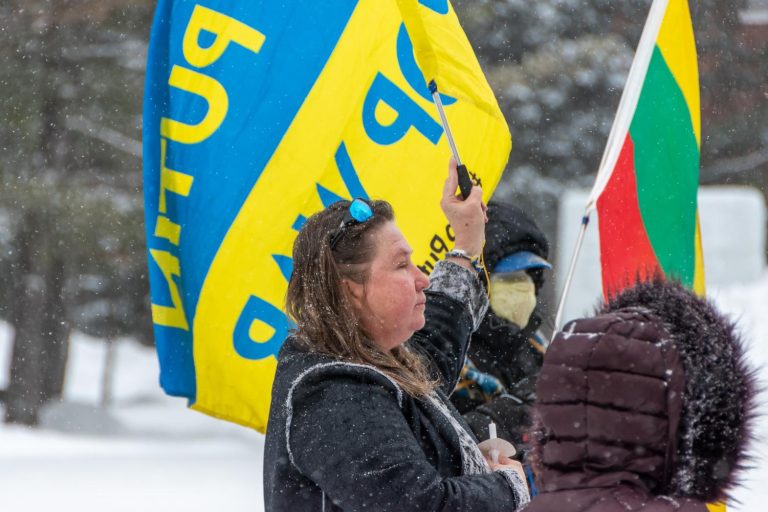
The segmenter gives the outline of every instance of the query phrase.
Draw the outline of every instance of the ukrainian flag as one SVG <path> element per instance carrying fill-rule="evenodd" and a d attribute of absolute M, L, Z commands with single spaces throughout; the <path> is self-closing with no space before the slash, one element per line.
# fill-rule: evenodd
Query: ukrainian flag
<path fill-rule="evenodd" d="M 291 326 L 283 310 L 285 292 L 292 269 L 291 250 L 296 235 L 309 215 L 342 198 L 380 197 L 393 203 L 398 223 L 413 247 L 415 261 L 426 273 L 452 244 L 453 234 L 438 206 L 450 152 L 396 0 L 331 0 L 320 2 L 293 0 L 159 0 L 152 29 L 147 68 L 144 115 L 144 179 L 147 240 L 154 331 L 161 368 L 160 384 L 168 394 L 188 398 L 191 408 L 263 431 L 266 426 L 276 355 Z M 453 63 L 440 76 L 444 105 L 465 164 L 481 178 L 488 200 L 507 161 L 511 143 L 508 128 L 448 0 L 422 0 L 410 14 L 424 18 L 419 28 L 440 48 L 448 48 Z"/>

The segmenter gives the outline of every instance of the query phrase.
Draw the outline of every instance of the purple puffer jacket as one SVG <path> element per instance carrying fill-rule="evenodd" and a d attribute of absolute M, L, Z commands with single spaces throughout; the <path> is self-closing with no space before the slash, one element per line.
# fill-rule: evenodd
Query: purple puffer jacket
<path fill-rule="evenodd" d="M 570 322 L 555 338 L 547 352 L 537 386 L 536 422 L 533 451 L 539 494 L 524 512 L 708 512 L 705 504 L 726 498 L 745 459 L 745 447 L 754 413 L 755 378 L 745 361 L 743 348 L 732 324 L 710 305 L 676 284 L 654 281 L 623 292 L 600 311 L 597 316 Z"/>

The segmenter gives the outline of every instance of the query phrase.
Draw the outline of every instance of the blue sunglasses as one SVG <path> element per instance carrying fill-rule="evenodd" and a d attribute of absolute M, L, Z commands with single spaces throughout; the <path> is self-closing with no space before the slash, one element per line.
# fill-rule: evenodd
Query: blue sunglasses
<path fill-rule="evenodd" d="M 371 207 L 364 199 L 356 198 L 351 202 L 339 227 L 331 234 L 330 241 L 330 247 L 332 251 L 345 232 L 348 225 L 355 224 L 359 224 L 365 222 L 373 216 L 373 212 Z"/>

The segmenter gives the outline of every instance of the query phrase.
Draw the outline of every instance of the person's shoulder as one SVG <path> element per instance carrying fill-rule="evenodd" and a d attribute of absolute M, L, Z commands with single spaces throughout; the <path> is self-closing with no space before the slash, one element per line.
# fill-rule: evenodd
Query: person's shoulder
<path fill-rule="evenodd" d="M 343 360 L 324 360 L 308 367 L 297 377 L 294 387 L 301 386 L 305 392 L 313 389 L 340 392 L 347 396 L 369 394 L 372 386 L 387 389 L 398 402 L 402 403 L 404 393 L 401 387 L 390 377 L 380 369 L 372 365 L 356 363 Z"/>
<path fill-rule="evenodd" d="M 285 339 L 278 352 L 277 356 L 278 362 L 300 359 L 304 356 L 308 356 L 311 354 L 311 350 L 303 343 L 301 343 L 296 335 L 292 333 Z"/>
<path fill-rule="evenodd" d="M 286 340 L 281 348 L 278 358 L 278 366 L 275 380 L 281 387 L 292 388 L 296 392 L 306 393 L 344 387 L 344 393 L 366 393 L 366 387 L 373 385 L 387 388 L 400 403 L 404 396 L 403 391 L 397 383 L 383 371 L 373 365 L 351 362 L 338 357 L 312 350 L 292 334 Z"/>
<path fill-rule="evenodd" d="M 277 366 L 273 386 L 273 401 L 276 396 L 284 396 L 295 381 L 309 369 L 325 363 L 333 362 L 334 358 L 327 354 L 311 350 L 307 343 L 301 341 L 295 334 L 290 334 L 283 343 L 279 351 L 277 358 Z"/>

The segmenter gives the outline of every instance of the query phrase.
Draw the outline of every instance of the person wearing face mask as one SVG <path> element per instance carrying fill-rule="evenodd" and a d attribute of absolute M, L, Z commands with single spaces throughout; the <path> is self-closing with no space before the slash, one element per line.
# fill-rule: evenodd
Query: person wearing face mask
<path fill-rule="evenodd" d="M 518 447 L 527 442 L 524 432 L 530 425 L 529 407 L 534 399 L 535 378 L 540 368 L 547 343 L 538 330 L 542 322 L 538 294 L 544 282 L 545 274 L 552 267 L 547 260 L 549 249 L 548 240 L 533 220 L 519 208 L 507 203 L 491 201 L 488 206 L 489 221 L 486 227 L 485 263 L 489 273 L 490 307 L 478 330 L 473 334 L 461 378 L 451 398 L 453 402 L 479 439 L 488 439 L 490 422 L 496 423 L 497 435 Z"/>

